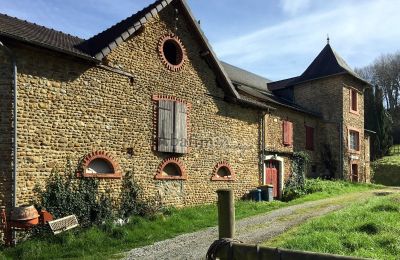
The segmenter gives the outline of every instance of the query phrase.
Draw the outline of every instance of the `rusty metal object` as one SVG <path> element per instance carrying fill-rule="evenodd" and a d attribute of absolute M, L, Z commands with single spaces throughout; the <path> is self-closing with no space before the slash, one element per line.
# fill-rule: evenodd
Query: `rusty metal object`
<path fill-rule="evenodd" d="M 39 223 L 39 214 L 35 207 L 33 206 L 19 206 L 21 207 L 16 207 L 11 211 L 10 218 L 11 221 L 15 221 L 27 224 L 28 225 L 35 225 Z"/>

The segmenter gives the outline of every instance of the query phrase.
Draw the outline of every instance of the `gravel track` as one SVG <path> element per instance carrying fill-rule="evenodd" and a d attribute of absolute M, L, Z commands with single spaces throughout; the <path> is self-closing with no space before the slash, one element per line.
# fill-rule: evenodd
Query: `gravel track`
<path fill-rule="evenodd" d="M 242 242 L 256 244 L 263 242 L 283 233 L 287 230 L 304 222 L 311 218 L 321 216 L 331 212 L 336 211 L 352 203 L 359 203 L 377 194 L 376 190 L 371 191 L 347 194 L 331 198 L 308 202 L 279 209 L 237 221 L 236 222 L 236 238 Z M 174 238 L 158 242 L 148 246 L 134 249 L 126 253 L 124 259 L 128 260 L 137 259 L 204 259 L 207 251 L 212 242 L 218 238 L 218 231 L 217 227 L 213 227 L 191 233 L 180 235 Z M 387 189 L 381 191 L 399 192 L 399 190 L 391 190 Z"/>

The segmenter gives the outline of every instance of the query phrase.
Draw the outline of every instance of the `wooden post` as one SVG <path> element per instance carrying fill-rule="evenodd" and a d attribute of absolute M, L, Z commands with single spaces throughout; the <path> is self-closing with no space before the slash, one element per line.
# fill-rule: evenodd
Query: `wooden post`
<path fill-rule="evenodd" d="M 221 189 L 217 190 L 218 198 L 218 222 L 219 238 L 234 238 L 235 230 L 235 213 L 234 202 L 233 191 L 230 189 Z"/>

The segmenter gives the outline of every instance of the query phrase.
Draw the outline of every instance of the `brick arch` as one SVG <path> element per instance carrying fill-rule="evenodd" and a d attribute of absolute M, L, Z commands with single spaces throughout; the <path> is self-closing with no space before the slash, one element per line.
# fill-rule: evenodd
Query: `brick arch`
<path fill-rule="evenodd" d="M 122 178 L 122 174 L 121 169 L 118 163 L 110 153 L 103 151 L 94 151 L 86 155 L 82 161 L 81 166 L 82 172 L 77 175 L 81 177 L 98 178 L 111 178 L 117 179 Z M 88 173 L 87 170 L 91 162 L 97 159 L 101 159 L 108 163 L 111 168 L 113 169 L 113 172 L 107 173 Z"/>
<path fill-rule="evenodd" d="M 211 178 L 211 180 L 216 181 L 234 181 L 235 179 L 235 173 L 230 164 L 226 161 L 220 161 L 222 162 L 218 162 L 214 167 L 213 171 L 213 175 Z M 219 177 L 218 172 L 221 168 L 225 168 L 230 174 L 229 176 L 220 176 Z"/>
<path fill-rule="evenodd" d="M 176 72 L 182 69 L 186 59 L 187 59 L 187 55 L 186 50 L 182 42 L 179 37 L 172 33 L 169 33 L 160 38 L 158 45 L 158 53 L 161 59 L 163 64 L 170 70 Z M 171 64 L 167 59 L 164 52 L 164 44 L 168 41 L 172 41 L 175 46 L 181 50 L 180 56 L 181 60 L 179 64 Z"/>
<path fill-rule="evenodd" d="M 162 180 L 186 180 L 187 178 L 186 170 L 184 165 L 182 161 L 175 157 L 171 157 L 163 160 L 160 164 L 158 168 L 157 173 L 155 176 L 155 179 Z M 166 166 L 171 164 L 178 168 L 179 174 L 180 175 L 174 176 L 163 175 L 163 172 Z"/>

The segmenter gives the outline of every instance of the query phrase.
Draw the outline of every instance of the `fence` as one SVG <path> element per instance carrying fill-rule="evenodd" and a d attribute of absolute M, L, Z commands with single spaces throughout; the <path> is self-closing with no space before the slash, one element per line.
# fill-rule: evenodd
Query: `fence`
<path fill-rule="evenodd" d="M 235 228 L 235 211 L 234 206 L 233 191 L 229 189 L 217 190 L 218 198 L 218 222 L 219 240 L 216 240 L 210 247 L 207 253 L 207 260 L 215 259 L 244 260 L 262 260 L 260 259 L 273 260 L 341 260 L 362 259 L 360 258 L 348 257 L 344 256 L 300 251 L 277 248 L 261 247 L 256 245 L 245 244 L 234 240 Z"/>

